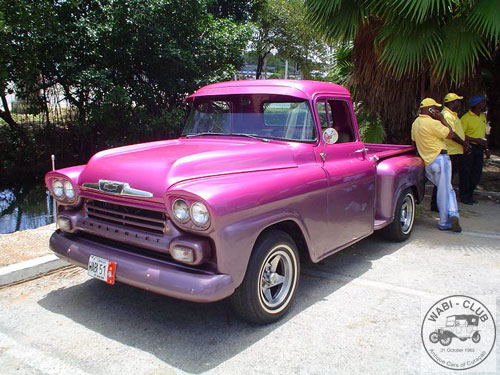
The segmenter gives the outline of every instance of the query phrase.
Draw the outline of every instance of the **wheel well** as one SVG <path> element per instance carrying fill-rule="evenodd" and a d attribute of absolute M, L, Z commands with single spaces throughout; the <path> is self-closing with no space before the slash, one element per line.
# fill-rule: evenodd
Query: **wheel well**
<path fill-rule="evenodd" d="M 295 243 L 300 256 L 300 261 L 311 261 L 311 259 L 307 243 L 301 230 L 297 223 L 291 220 L 287 220 L 272 225 L 264 229 L 259 235 L 256 242 L 264 235 L 268 232 L 274 230 L 280 230 L 286 233 L 291 236 Z"/>
<path fill-rule="evenodd" d="M 414 185 L 410 186 L 410 187 L 413 193 L 415 198 L 415 202 L 418 204 L 420 204 L 422 199 L 419 196 L 417 187 Z"/>

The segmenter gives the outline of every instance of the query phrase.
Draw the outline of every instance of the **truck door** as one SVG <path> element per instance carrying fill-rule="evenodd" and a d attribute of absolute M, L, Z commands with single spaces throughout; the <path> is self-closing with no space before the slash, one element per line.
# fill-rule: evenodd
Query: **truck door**
<path fill-rule="evenodd" d="M 339 249 L 352 242 L 373 232 L 375 203 L 376 169 L 374 161 L 367 157 L 364 144 L 360 139 L 353 122 L 353 113 L 350 101 L 338 99 L 320 97 L 316 101 L 316 107 L 322 128 L 330 127 L 335 129 L 338 139 L 334 144 L 325 144 L 322 138 L 317 150 L 318 160 L 322 161 L 329 183 L 327 195 L 327 205 L 329 222 L 331 250 Z"/>

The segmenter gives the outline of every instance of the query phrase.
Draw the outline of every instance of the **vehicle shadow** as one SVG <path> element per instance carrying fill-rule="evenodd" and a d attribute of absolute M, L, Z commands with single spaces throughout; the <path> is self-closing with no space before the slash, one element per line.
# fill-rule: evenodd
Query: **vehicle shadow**
<path fill-rule="evenodd" d="M 227 300 L 208 304 L 197 304 L 158 295 L 122 284 L 110 286 L 100 281 L 91 279 L 80 284 L 48 293 L 39 303 L 44 308 L 54 313 L 62 315 L 78 323 L 99 334 L 128 346 L 134 347 L 152 354 L 165 363 L 190 373 L 201 373 L 215 367 L 248 348 L 316 303 L 323 300 L 344 286 L 346 282 L 327 277 L 315 276 L 316 271 L 328 272 L 333 275 L 340 274 L 354 279 L 360 277 L 371 268 L 372 261 L 395 252 L 405 244 L 391 244 L 376 234 L 316 264 L 308 263 L 302 265 L 303 269 L 301 280 L 294 305 L 288 315 L 278 323 L 262 326 L 248 324 L 237 319 L 231 310 Z M 320 316 L 317 324 L 321 324 Z"/>

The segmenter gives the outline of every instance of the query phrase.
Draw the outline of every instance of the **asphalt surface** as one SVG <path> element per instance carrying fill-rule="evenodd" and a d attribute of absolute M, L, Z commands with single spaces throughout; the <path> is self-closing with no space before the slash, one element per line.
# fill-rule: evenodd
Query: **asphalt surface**
<path fill-rule="evenodd" d="M 426 211 L 427 201 L 420 207 L 412 237 L 405 243 L 394 244 L 374 235 L 318 264 L 303 264 L 300 285 L 294 307 L 282 321 L 268 326 L 254 326 L 239 321 L 232 313 L 226 301 L 202 305 L 167 298 L 120 284 L 110 286 L 88 277 L 85 270 L 75 268 L 63 270 L 28 282 L 0 289 L 0 374 L 177 374 L 181 373 L 252 374 L 408 374 L 430 372 L 453 372 L 436 365 L 423 350 L 420 332 L 423 316 L 432 303 L 447 295 L 462 294 L 478 298 L 496 298 L 500 293 L 500 205 L 482 200 L 477 206 L 460 206 L 464 232 L 460 234 L 437 231 L 437 215 Z M 498 339 L 490 356 L 473 371 L 500 372 L 500 344 Z M 492 310 L 500 311 L 499 298 Z M 500 334 L 497 323 L 497 339 Z"/>

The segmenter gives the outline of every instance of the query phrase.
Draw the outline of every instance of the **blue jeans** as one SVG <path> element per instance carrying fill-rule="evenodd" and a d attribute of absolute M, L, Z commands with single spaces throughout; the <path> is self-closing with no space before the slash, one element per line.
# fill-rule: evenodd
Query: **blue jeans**
<path fill-rule="evenodd" d="M 446 154 L 439 154 L 431 164 L 425 167 L 425 172 L 426 176 L 437 188 L 437 203 L 439 210 L 440 217 L 439 222 L 439 229 L 447 229 L 451 228 L 450 218 L 454 216 L 459 217 L 456 196 L 451 184 L 451 164 L 449 156 Z"/>

